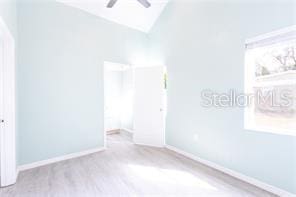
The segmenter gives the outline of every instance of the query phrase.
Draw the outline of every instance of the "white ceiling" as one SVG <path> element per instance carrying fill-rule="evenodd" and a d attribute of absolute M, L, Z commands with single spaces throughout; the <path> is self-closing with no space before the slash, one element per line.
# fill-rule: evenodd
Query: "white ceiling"
<path fill-rule="evenodd" d="M 141 5 L 137 0 L 118 0 L 116 4 L 115 4 L 113 8 L 107 8 L 106 6 L 110 0 L 58 0 L 56 1 L 61 2 L 67 5 L 81 9 L 90 13 L 104 18 L 111 21 L 142 31 L 147 33 L 151 28 L 157 19 L 160 15 L 169 0 L 148 0 L 151 4 L 151 8 L 146 8 Z"/>

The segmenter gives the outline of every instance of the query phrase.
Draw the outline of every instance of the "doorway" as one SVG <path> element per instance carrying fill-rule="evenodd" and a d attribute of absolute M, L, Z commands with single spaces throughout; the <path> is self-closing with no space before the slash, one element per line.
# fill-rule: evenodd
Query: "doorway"
<path fill-rule="evenodd" d="M 123 138 L 135 144 L 159 147 L 163 147 L 165 143 L 165 139 L 164 135 L 166 103 L 166 78 L 164 66 L 151 66 L 147 67 L 133 66 L 108 62 L 104 62 L 104 116 L 105 148 L 107 145 L 107 139 L 118 140 Z"/>
<path fill-rule="evenodd" d="M 15 143 L 16 139 L 15 134 L 15 59 L 14 40 L 2 18 L 0 18 L 0 186 L 2 187 L 10 185 L 15 183 L 17 178 L 16 159 L 16 150 Z"/>
<path fill-rule="evenodd" d="M 133 131 L 133 91 L 134 87 L 133 76 L 133 69 L 129 66 L 122 64 L 115 63 L 109 62 L 105 62 L 104 65 L 104 121 L 105 143 L 105 148 L 107 143 L 107 139 L 118 140 L 124 138 L 129 141 L 132 141 Z"/>

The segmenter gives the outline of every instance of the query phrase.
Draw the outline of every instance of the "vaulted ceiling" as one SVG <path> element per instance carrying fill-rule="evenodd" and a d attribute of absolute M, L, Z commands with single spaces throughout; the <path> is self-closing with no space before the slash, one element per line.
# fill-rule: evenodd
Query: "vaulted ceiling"
<path fill-rule="evenodd" d="M 151 7 L 147 8 L 143 7 L 137 0 L 118 0 L 116 4 L 115 4 L 113 8 L 107 8 L 106 6 L 110 0 L 56 0 L 70 6 L 81 9 L 90 13 L 122 25 L 124 25 L 147 33 L 151 28 L 162 12 L 169 0 L 149 0 Z"/>

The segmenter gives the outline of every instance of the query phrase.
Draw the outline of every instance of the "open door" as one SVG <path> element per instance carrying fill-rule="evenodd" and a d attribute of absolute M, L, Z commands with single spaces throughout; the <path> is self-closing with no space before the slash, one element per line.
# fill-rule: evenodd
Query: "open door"
<path fill-rule="evenodd" d="M 2 156 L 1 154 L 3 154 L 1 150 L 3 149 L 2 146 L 3 146 L 2 144 L 3 142 L 2 141 L 4 130 L 4 121 L 3 98 L 3 41 L 0 34 L 0 188 L 2 185 L 2 178 L 3 174 L 2 169 Z"/>
<path fill-rule="evenodd" d="M 14 40 L 9 31 L 7 27 L 0 17 L 0 187 L 8 186 L 15 183 L 17 174 L 16 166 L 15 127 L 15 59 Z"/>
<path fill-rule="evenodd" d="M 164 67 L 160 66 L 155 67 L 139 67 L 135 68 L 134 79 L 135 92 L 134 93 L 134 135 L 133 139 L 135 144 L 139 144 L 159 147 L 163 147 L 164 145 L 165 120 L 164 115 Z"/>

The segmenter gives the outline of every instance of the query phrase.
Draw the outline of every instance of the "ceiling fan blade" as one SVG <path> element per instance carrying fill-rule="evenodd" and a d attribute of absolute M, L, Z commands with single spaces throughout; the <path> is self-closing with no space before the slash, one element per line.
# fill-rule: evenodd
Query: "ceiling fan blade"
<path fill-rule="evenodd" d="M 139 2 L 146 8 L 148 8 L 152 5 L 146 0 L 138 0 L 138 2 Z"/>
<path fill-rule="evenodd" d="M 108 4 L 107 3 L 107 8 L 112 8 L 117 1 L 118 0 L 110 0 Z"/>

